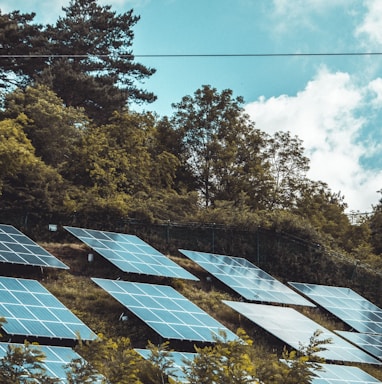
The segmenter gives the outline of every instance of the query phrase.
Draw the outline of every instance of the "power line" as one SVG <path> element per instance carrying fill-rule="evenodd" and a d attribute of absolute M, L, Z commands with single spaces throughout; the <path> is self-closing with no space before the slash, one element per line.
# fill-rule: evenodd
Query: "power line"
<path fill-rule="evenodd" d="M 195 54 L 121 54 L 123 55 L 88 54 L 22 54 L 0 55 L 0 58 L 87 58 L 90 56 L 102 58 L 107 58 L 112 56 L 118 58 L 129 58 L 133 57 L 140 58 L 177 58 L 210 57 L 298 57 L 331 56 L 381 56 L 382 52 L 323 52 L 319 53 L 237 53 Z"/>

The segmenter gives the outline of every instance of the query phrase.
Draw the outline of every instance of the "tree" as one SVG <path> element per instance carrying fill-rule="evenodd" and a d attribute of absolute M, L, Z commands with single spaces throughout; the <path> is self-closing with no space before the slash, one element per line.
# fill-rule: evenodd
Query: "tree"
<path fill-rule="evenodd" d="M 306 183 L 306 174 L 309 169 L 309 159 L 304 154 L 304 149 L 302 145 L 302 141 L 296 136 L 292 137 L 290 132 L 280 132 L 275 133 L 273 137 L 269 137 L 266 145 L 265 154 L 270 166 L 271 181 L 268 202 L 268 208 L 291 208 L 295 206 L 299 196 Z"/>
<path fill-rule="evenodd" d="M 5 356 L 0 361 L 0 382 L 3 384 L 25 384 L 35 382 L 49 384 L 59 383 L 60 379 L 49 377 L 46 373 L 46 369 L 43 364 L 44 362 L 45 356 L 39 348 L 30 344 L 26 344 L 24 345 L 9 345 Z"/>
<path fill-rule="evenodd" d="M 372 246 L 375 253 L 378 254 L 382 254 L 382 199 L 381 197 L 377 205 L 373 207 L 373 211 L 372 215 L 369 220 L 370 234 L 370 242 Z M 382 194 L 382 190 L 377 191 Z"/>
<path fill-rule="evenodd" d="M 177 377 L 174 360 L 172 358 L 171 351 L 167 348 L 169 348 L 169 341 L 165 342 L 159 345 L 158 346 L 149 341 L 147 347 L 150 352 L 149 358 L 147 360 L 147 367 L 144 373 L 140 374 L 143 375 L 145 384 L 166 384 L 168 381 L 168 376 L 169 376 L 175 379 Z"/>
<path fill-rule="evenodd" d="M 138 376 L 139 372 L 138 365 L 139 367 L 140 358 L 138 354 L 133 350 L 129 339 L 125 337 L 120 337 L 117 339 L 106 338 L 102 335 L 98 335 L 98 339 L 90 343 L 88 343 L 81 341 L 77 347 L 78 351 L 91 365 L 111 383 L 116 384 L 142 384 Z"/>
<path fill-rule="evenodd" d="M 93 367 L 90 363 L 81 358 L 73 359 L 66 367 L 66 378 L 68 384 L 91 384 L 96 382 L 100 383 L 102 379 L 97 371 Z"/>
<path fill-rule="evenodd" d="M 121 110 L 130 102 L 153 102 L 156 96 L 146 90 L 140 89 L 137 83 L 154 74 L 155 70 L 134 61 L 134 56 L 131 49 L 134 36 L 133 28 L 140 19 L 131 10 L 122 14 L 117 14 L 111 10 L 111 6 L 99 6 L 96 0 L 71 0 L 68 7 L 63 8 L 65 16 L 58 19 L 55 25 L 42 26 L 33 24 L 34 14 L 21 15 L 18 11 L 2 15 L 0 22 L 0 35 L 4 36 L 2 53 L 10 56 L 1 61 L 0 79 L 6 80 L 21 79 L 15 83 L 22 88 L 34 82 L 43 83 L 53 90 L 68 106 L 84 108 L 88 116 L 100 122 L 106 122 L 114 110 Z M 29 57 L 14 57 L 21 54 Z"/>
<path fill-rule="evenodd" d="M 120 192 L 130 196 L 141 193 L 149 193 L 154 190 L 158 191 L 171 188 L 178 162 L 175 156 L 167 152 L 157 153 L 155 135 L 155 118 L 149 113 L 143 114 L 126 112 L 121 114 L 115 113 L 109 124 L 100 126 L 92 126 L 84 132 L 82 143 L 77 152 L 70 160 L 66 174 L 68 179 L 72 180 L 74 184 L 96 189 L 98 194 L 104 198 L 111 198 Z"/>
<path fill-rule="evenodd" d="M 245 185 L 245 181 L 250 180 L 252 186 L 253 180 L 262 178 L 263 166 L 263 158 L 261 154 L 262 138 L 260 131 L 254 129 L 254 125 L 243 111 L 241 105 L 243 101 L 242 97 L 232 98 L 232 90 L 223 90 L 220 94 L 215 88 L 205 85 L 194 93 L 194 96 L 184 96 L 180 102 L 172 105 L 176 110 L 171 121 L 175 128 L 181 133 L 184 146 L 181 155 L 182 164 L 192 175 L 205 207 L 211 206 L 215 199 L 230 199 L 244 188 L 249 188 Z M 253 191 L 246 190 L 247 194 Z"/>
<path fill-rule="evenodd" d="M 39 72 L 44 64 L 44 58 L 36 56 L 37 55 L 46 53 L 47 47 L 47 41 L 42 32 L 42 26 L 37 24 L 32 23 L 35 16 L 35 13 L 25 14 L 21 14 L 18 10 L 8 14 L 1 14 L 0 10 L 0 33 L 1 51 L 3 56 L 0 65 L 0 87 L 7 91 L 13 89 L 18 86 L 23 87 L 30 83 L 32 75 Z"/>
<path fill-rule="evenodd" d="M 59 170 L 63 165 L 72 155 L 76 146 L 78 146 L 82 133 L 88 123 L 87 119 L 82 110 L 70 107 L 65 107 L 62 100 L 55 95 L 55 93 L 45 86 L 39 85 L 33 87 L 28 86 L 25 90 L 19 89 L 6 96 L 5 109 L 2 115 L 7 118 L 17 118 L 20 114 L 24 114 L 26 118 L 22 128 L 27 135 L 35 149 L 36 155 L 42 159 L 46 164 L 50 165 Z"/>
<path fill-rule="evenodd" d="M 69 106 L 79 106 L 84 107 L 89 117 L 105 122 L 114 110 L 120 110 L 130 101 L 151 102 L 155 100 L 155 96 L 151 93 L 137 87 L 136 81 L 140 81 L 154 74 L 155 70 L 135 62 L 131 48 L 134 36 L 132 29 L 140 18 L 134 15 L 132 10 L 119 15 L 112 11 L 110 6 L 101 6 L 97 4 L 97 0 L 71 0 L 68 7 L 64 7 L 65 16 L 59 18 L 55 25 L 49 25 L 46 30 L 52 54 L 62 56 L 58 59 L 50 60 L 49 64 L 38 78 L 52 88 L 64 101 Z"/>
<path fill-rule="evenodd" d="M 21 115 L 18 119 L 7 119 L 0 121 L 0 191 L 6 179 L 15 175 L 26 165 L 36 163 L 37 161 L 34 154 L 34 149 L 30 141 L 25 134 L 22 127 L 26 120 L 25 115 Z"/>
<path fill-rule="evenodd" d="M 238 334 L 243 340 L 239 338 L 235 340 L 227 341 L 223 333 L 222 337 L 215 340 L 214 345 L 201 348 L 195 347 L 196 354 L 194 360 L 186 362 L 185 374 L 186 373 L 189 384 L 209 384 L 213 383 L 226 384 L 248 384 L 257 382 L 256 377 L 256 371 L 254 361 L 254 351 L 252 347 L 252 342 L 241 329 Z"/>

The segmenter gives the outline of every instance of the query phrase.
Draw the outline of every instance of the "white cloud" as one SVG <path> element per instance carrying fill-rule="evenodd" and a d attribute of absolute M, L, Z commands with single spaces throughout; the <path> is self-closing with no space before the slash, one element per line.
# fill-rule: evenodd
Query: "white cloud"
<path fill-rule="evenodd" d="M 379 47 L 382 42 L 382 0 L 366 0 L 365 5 L 367 10 L 363 20 L 356 30 L 354 34 L 358 37 L 364 37 L 365 39 L 364 45 L 368 46 L 373 45 L 371 46 Z"/>
<path fill-rule="evenodd" d="M 274 8 L 276 12 L 281 15 L 291 14 L 300 15 L 305 15 L 311 12 L 321 12 L 326 11 L 335 7 L 343 5 L 349 5 L 349 0 L 333 0 L 329 1 L 315 0 L 273 0 Z"/>
<path fill-rule="evenodd" d="M 378 202 L 379 197 L 376 191 L 382 188 L 382 171 L 373 171 L 364 169 L 360 163 L 361 157 L 366 155 L 368 150 L 364 144 L 357 139 L 361 130 L 365 128 L 368 122 L 366 112 L 364 117 L 359 116 L 360 108 L 365 108 L 366 98 L 369 88 L 375 92 L 374 97 L 368 102 L 373 103 L 382 95 L 382 80 L 376 80 L 363 87 L 357 86 L 356 81 L 349 74 L 341 72 L 331 73 L 323 67 L 313 80 L 309 81 L 304 89 L 295 96 L 283 95 L 266 99 L 262 97 L 246 106 L 246 111 L 256 123 L 258 128 L 272 134 L 277 131 L 288 131 L 302 139 L 310 164 L 309 178 L 326 182 L 334 193 L 340 191 L 345 195 L 345 200 L 349 206 L 349 210 L 370 211 L 372 206 Z"/>

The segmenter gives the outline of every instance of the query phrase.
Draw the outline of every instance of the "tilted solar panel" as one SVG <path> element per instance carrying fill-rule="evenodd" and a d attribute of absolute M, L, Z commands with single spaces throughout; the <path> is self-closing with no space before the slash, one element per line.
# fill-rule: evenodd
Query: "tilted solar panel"
<path fill-rule="evenodd" d="M 226 304 L 264 329 L 295 349 L 298 350 L 302 344 L 307 346 L 310 339 L 318 329 L 322 332 L 319 337 L 319 340 L 331 339 L 332 343 L 323 346 L 327 349 L 319 352 L 317 355 L 327 360 L 375 364 L 381 364 L 378 360 L 343 339 L 292 308 L 241 302 L 223 301 Z"/>
<path fill-rule="evenodd" d="M 117 300 L 157 332 L 165 339 L 175 339 L 197 341 L 212 342 L 224 332 L 228 340 L 239 339 L 236 335 L 182 295 L 173 288 L 169 286 L 129 282 L 118 280 L 117 281 L 97 278 L 92 278 L 93 281 Z"/>
<path fill-rule="evenodd" d="M 178 382 L 183 383 L 188 383 L 186 376 L 183 369 L 186 365 L 185 361 L 191 361 L 195 358 L 195 353 L 171 351 L 166 359 L 167 364 L 170 364 L 168 368 L 165 372 L 167 374 Z M 149 360 L 151 355 L 151 351 L 147 349 L 138 349 L 138 348 L 134 350 L 139 353 L 144 359 Z"/>
<path fill-rule="evenodd" d="M 67 366 L 72 360 L 81 359 L 83 360 L 81 356 L 76 353 L 73 349 L 66 347 L 49 346 L 37 345 L 30 345 L 30 348 L 37 349 L 43 353 L 45 357 L 42 365 L 46 370 L 46 375 L 53 378 L 61 379 L 59 383 L 67 383 L 66 377 Z M 24 348 L 24 344 L 17 344 L 0 342 L 0 359 L 6 356 L 9 347 L 12 351 L 15 348 Z"/>
<path fill-rule="evenodd" d="M 88 327 L 67 308 L 53 295 L 37 281 L 33 280 L 4 277 L 0 277 L 0 317 L 4 317 L 7 322 L 2 325 L 2 329 L 9 335 L 31 336 L 47 338 L 53 338 L 77 340 L 79 336 L 84 340 L 92 340 L 97 337 Z"/>
<path fill-rule="evenodd" d="M 368 352 L 382 361 L 382 334 L 367 334 L 355 332 L 341 331 L 335 331 L 335 332 L 351 342 L 361 348 Z"/>
<path fill-rule="evenodd" d="M 381 309 L 366 299 L 349 288 L 311 284 L 290 282 L 289 284 L 347 324 L 359 332 L 366 333 L 382 334 L 382 309 Z"/>
<path fill-rule="evenodd" d="M 0 224 L 0 263 L 18 264 L 65 269 L 69 269 L 70 268 L 63 263 L 24 234 L 11 225 Z"/>
<path fill-rule="evenodd" d="M 374 384 L 381 383 L 379 380 L 369 374 L 358 367 L 341 365 L 325 364 L 320 364 L 322 369 L 313 372 L 318 376 L 312 379 L 312 384 Z"/>
<path fill-rule="evenodd" d="M 244 258 L 185 250 L 180 249 L 179 251 L 238 293 L 246 299 L 252 301 L 266 302 L 288 304 L 315 307 L 315 305 L 250 262 Z"/>
<path fill-rule="evenodd" d="M 120 269 L 125 272 L 149 275 L 161 276 L 193 280 L 200 280 L 135 235 L 126 234 L 71 227 L 65 226 L 64 228 L 69 232 Z"/>

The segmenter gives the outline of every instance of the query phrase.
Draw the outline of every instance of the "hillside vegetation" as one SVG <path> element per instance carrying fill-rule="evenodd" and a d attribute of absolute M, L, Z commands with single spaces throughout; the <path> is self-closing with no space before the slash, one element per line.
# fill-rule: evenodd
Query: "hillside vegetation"
<path fill-rule="evenodd" d="M 173 286 L 235 331 L 241 325 L 255 343 L 257 364 L 272 359 L 270 366 L 280 368 L 274 355 L 282 353 L 282 347 L 220 304 L 221 299 L 234 297 L 215 281 L 206 283 L 204 272 L 180 256 L 178 249 L 190 249 L 245 257 L 284 282 L 295 281 L 350 287 L 382 307 L 382 199 L 366 217 L 353 212 L 356 222 L 349 221 L 345 197 L 322 181 L 308 179 L 309 163 L 302 140 L 288 132 L 266 133 L 267 127 L 258 127 L 243 111 L 244 100 L 230 89 L 218 90 L 210 85 L 202 85 L 194 93 L 174 102 L 172 115 L 159 117 L 155 112 L 136 112 L 130 109 L 131 102 L 151 103 L 157 96 L 139 86 L 156 71 L 136 62 L 132 50 L 134 36 L 133 29 L 139 19 L 132 10 L 120 15 L 95 0 L 70 0 L 61 17 L 52 26 L 34 23 L 35 14 L 0 13 L 0 30 L 3 58 L 0 63 L 0 222 L 13 225 L 43 245 L 72 268 L 67 272 L 44 271 L 42 275 L 32 269 L 4 267 L 4 275 L 36 277 L 93 329 L 106 337 L 96 348 L 120 362 L 125 358 L 133 368 L 136 360 L 122 351 L 127 346 L 145 346 L 147 339 L 157 343 L 157 336 L 132 316 L 126 324 L 118 320 L 124 308 L 105 294 L 90 281 L 90 277 L 119 278 L 122 274 L 100 258 L 90 265 L 86 260 L 87 250 L 62 231 L 62 225 L 99 229 L 136 234 L 202 278 L 200 283 L 188 283 L 163 279 L 159 281 Z M 307 316 L 317 317 L 331 329 L 334 319 L 307 309 Z M 139 382 L 132 367 L 131 377 L 114 379 L 114 383 Z M 87 356 L 99 369 L 102 365 L 98 357 L 82 346 Z M 120 371 L 107 374 L 116 378 L 127 366 L 121 363 Z M 59 232 L 48 231 L 48 224 L 58 224 Z M 134 275 L 124 275 L 125 279 L 136 279 Z M 382 377 L 378 369 L 372 374 Z"/>

